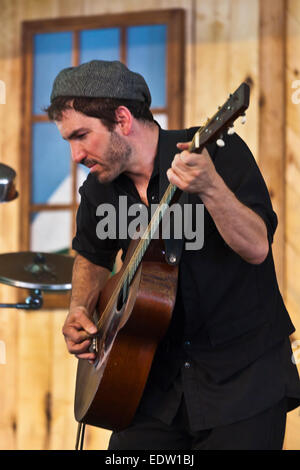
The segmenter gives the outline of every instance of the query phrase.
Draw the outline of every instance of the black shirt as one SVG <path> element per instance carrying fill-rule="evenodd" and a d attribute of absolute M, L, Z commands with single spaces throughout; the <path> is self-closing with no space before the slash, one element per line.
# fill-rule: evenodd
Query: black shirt
<path fill-rule="evenodd" d="M 183 249 L 179 267 L 179 279 L 177 299 L 168 332 L 158 348 L 139 410 L 171 423 L 184 393 L 192 430 L 203 429 L 232 422 L 248 417 L 265 409 L 278 401 L 284 396 L 294 397 L 295 401 L 292 406 L 299 406 L 300 388 L 296 367 L 291 360 L 291 352 L 288 337 L 294 330 L 278 288 L 271 249 L 271 245 L 277 222 L 266 186 L 254 158 L 246 145 L 237 135 L 225 137 L 226 146 L 220 149 L 214 144 L 208 145 L 208 150 L 220 175 L 239 200 L 258 214 L 266 223 L 270 245 L 270 251 L 265 261 L 259 265 L 253 265 L 246 262 L 224 242 L 207 210 L 204 208 L 204 245 L 199 251 Z M 120 196 L 127 196 L 128 208 L 131 204 L 142 203 L 138 193 L 131 179 L 122 173 L 114 182 L 105 185 L 98 182 L 94 175 L 90 175 L 80 189 L 81 201 L 77 216 L 77 232 L 73 242 L 73 248 L 93 263 L 112 269 L 116 254 L 121 247 L 124 257 L 131 239 L 118 239 L 119 227 L 119 206 Z M 176 142 L 191 139 L 197 128 L 193 128 L 185 131 L 160 131 L 158 149 L 153 172 L 147 190 L 147 196 L 150 204 L 159 202 L 163 189 L 168 183 L 164 174 L 177 150 Z M 116 238 L 101 240 L 97 237 L 96 228 L 101 218 L 96 216 L 97 206 L 108 203 L 116 208 L 115 232 Z M 189 194 L 188 201 L 194 209 L 191 224 L 195 225 L 195 207 L 202 202 L 197 195 Z"/>

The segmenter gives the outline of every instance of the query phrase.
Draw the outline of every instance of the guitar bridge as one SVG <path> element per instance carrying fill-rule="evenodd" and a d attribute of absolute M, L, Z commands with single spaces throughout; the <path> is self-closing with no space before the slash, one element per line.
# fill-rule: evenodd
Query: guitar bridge
<path fill-rule="evenodd" d="M 93 337 L 92 346 L 93 352 L 98 353 L 98 344 L 96 336 L 94 339 Z"/>
<path fill-rule="evenodd" d="M 98 346 L 97 337 L 94 337 L 92 340 L 91 347 L 90 345 L 89 351 L 96 354 L 98 353 Z"/>

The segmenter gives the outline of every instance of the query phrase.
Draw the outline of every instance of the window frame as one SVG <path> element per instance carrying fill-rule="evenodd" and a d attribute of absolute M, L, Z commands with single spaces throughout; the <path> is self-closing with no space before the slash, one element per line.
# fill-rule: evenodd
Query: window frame
<path fill-rule="evenodd" d="M 31 21 L 25 21 L 22 25 L 22 55 L 23 59 L 22 76 L 22 97 L 21 112 L 23 117 L 20 154 L 21 162 L 20 184 L 22 189 L 20 196 L 21 209 L 20 238 L 19 242 L 21 251 L 26 251 L 30 249 L 30 217 L 33 212 L 70 209 L 72 217 L 71 240 L 74 235 L 76 227 L 77 195 L 77 165 L 71 162 L 72 189 L 72 199 L 70 204 L 32 204 L 31 199 L 32 167 L 32 125 L 36 122 L 48 122 L 48 116 L 42 115 L 33 115 L 33 66 L 34 62 L 33 51 L 34 34 L 73 31 L 72 46 L 72 66 L 79 65 L 79 47 L 80 31 L 84 30 L 106 28 L 120 28 L 121 35 L 120 50 L 120 60 L 126 64 L 126 28 L 133 26 L 163 24 L 167 25 L 166 78 L 166 108 L 152 108 L 152 113 L 163 113 L 167 115 L 168 121 L 168 129 L 177 129 L 183 127 L 184 73 L 185 13 L 183 9 L 169 9 L 127 13 L 98 15 L 94 16 L 62 18 Z M 50 294 L 44 293 L 44 307 L 49 308 L 66 308 L 68 294 Z M 71 249 L 69 253 L 74 254 Z"/>

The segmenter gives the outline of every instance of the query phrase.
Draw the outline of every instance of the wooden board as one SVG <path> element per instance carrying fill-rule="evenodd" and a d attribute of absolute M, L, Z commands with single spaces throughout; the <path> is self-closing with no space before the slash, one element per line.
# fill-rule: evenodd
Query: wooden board
<path fill-rule="evenodd" d="M 285 237 L 285 261 L 286 303 L 296 330 L 291 339 L 296 359 L 300 359 L 300 285 L 299 281 L 300 277 L 300 217 L 299 213 L 300 199 L 300 104 L 297 100 L 297 96 L 293 96 L 296 90 L 293 86 L 294 81 L 300 79 L 300 66 L 299 62 L 300 52 L 300 2 L 296 0 L 289 0 L 287 4 L 286 33 L 286 66 L 285 70 L 286 76 L 286 157 L 285 180 L 285 205 L 286 221 L 284 233 Z M 286 448 L 300 450 L 300 411 L 298 409 L 288 414 L 286 438 Z M 297 368 L 300 372 L 300 363 Z"/>

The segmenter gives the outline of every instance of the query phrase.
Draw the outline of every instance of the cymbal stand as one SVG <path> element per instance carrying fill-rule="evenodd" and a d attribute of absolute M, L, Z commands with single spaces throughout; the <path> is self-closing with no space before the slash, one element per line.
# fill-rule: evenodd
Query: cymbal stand
<path fill-rule="evenodd" d="M 35 290 L 30 290 L 30 295 L 26 298 L 24 303 L 0 303 L 0 308 L 12 308 L 30 310 L 36 310 L 41 308 L 43 304 L 43 302 L 42 293 L 40 289 L 33 289 Z"/>

